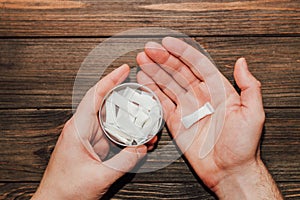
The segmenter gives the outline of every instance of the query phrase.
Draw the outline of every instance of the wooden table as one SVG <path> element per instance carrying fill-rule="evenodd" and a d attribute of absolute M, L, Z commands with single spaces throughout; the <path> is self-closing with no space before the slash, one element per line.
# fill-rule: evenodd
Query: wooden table
<path fill-rule="evenodd" d="M 266 120 L 261 149 L 263 159 L 280 188 L 286 199 L 300 199 L 300 73 L 300 2 L 296 0 L 221 1 L 173 0 L 163 1 L 153 0 L 116 0 L 112 1 L 98 0 L 70 0 L 62 1 L 42 0 L 38 1 L 26 0 L 0 0 L 0 127 L 1 131 L 0 150 L 0 199 L 28 199 L 36 190 L 56 141 L 66 120 L 72 115 L 71 107 L 72 89 L 77 71 L 86 56 L 94 47 L 107 38 L 124 30 L 142 27 L 166 27 L 188 34 L 205 47 L 221 71 L 233 82 L 232 74 L 234 62 L 238 57 L 243 56 L 248 60 L 250 69 L 262 83 Z M 180 158 L 169 166 L 156 172 L 126 176 L 115 190 L 107 196 L 117 199 L 215 199 L 193 176 L 184 160 Z M 131 66 L 137 66 L 132 56 L 127 56 L 128 62 Z M 112 67 L 119 65 L 121 61 L 116 61 Z"/>

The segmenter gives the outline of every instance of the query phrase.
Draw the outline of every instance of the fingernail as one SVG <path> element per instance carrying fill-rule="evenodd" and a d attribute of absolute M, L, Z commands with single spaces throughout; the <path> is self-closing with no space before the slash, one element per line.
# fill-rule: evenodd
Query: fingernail
<path fill-rule="evenodd" d="M 128 68 L 130 67 L 126 64 L 124 64 L 119 67 L 115 69 L 114 70 L 115 73 L 117 73 L 125 69 L 125 67 L 129 67 Z"/>
<path fill-rule="evenodd" d="M 173 40 L 174 38 L 168 36 L 168 37 L 163 38 L 162 42 L 163 44 L 166 43 L 173 43 L 174 41 Z"/>
<path fill-rule="evenodd" d="M 243 68 L 248 69 L 247 63 L 245 58 L 241 58 L 241 63 Z"/>
<path fill-rule="evenodd" d="M 129 64 L 124 64 L 119 67 L 121 68 L 126 68 L 124 67 L 129 68 L 131 68 L 127 65 Z"/>
<path fill-rule="evenodd" d="M 164 50 L 164 48 L 159 44 L 155 42 L 147 42 L 145 46 L 147 48 L 151 49 L 155 49 Z"/>
<path fill-rule="evenodd" d="M 144 52 L 142 52 L 144 51 L 140 52 L 137 54 L 137 58 L 143 57 L 144 56 Z"/>

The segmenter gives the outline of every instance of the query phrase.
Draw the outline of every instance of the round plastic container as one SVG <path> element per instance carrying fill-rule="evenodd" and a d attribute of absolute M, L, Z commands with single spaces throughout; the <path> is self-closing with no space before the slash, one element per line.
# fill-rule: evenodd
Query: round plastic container
<path fill-rule="evenodd" d="M 99 112 L 99 118 L 101 126 L 106 136 L 113 142 L 122 146 L 136 146 L 144 144 L 151 140 L 160 130 L 163 124 L 163 114 L 162 107 L 158 98 L 155 93 L 146 86 L 135 83 L 124 83 L 113 88 L 103 99 Z"/>

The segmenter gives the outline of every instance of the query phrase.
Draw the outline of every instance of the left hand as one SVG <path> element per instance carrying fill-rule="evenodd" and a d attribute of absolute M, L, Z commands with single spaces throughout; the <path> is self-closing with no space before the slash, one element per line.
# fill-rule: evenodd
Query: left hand
<path fill-rule="evenodd" d="M 108 189 L 113 183 L 127 172 L 131 170 L 147 152 L 147 147 L 143 145 L 136 147 L 126 147 L 119 153 L 109 160 L 104 161 L 109 151 L 110 147 L 109 143 L 103 133 L 98 120 L 98 112 L 102 100 L 106 93 L 110 91 L 115 86 L 121 83 L 128 75 L 130 70 L 128 65 L 123 65 L 109 74 L 101 80 L 87 92 L 78 107 L 77 111 L 65 125 L 54 150 L 39 187 L 32 199 L 99 199 Z M 153 148 L 153 143 L 158 139 L 155 138 L 147 144 L 149 149 Z"/>

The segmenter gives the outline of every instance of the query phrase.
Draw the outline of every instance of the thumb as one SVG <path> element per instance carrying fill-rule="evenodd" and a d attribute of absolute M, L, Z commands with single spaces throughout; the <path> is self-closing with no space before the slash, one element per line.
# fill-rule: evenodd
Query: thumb
<path fill-rule="evenodd" d="M 260 113 L 264 113 L 263 109 L 263 105 L 261 91 L 261 85 L 259 81 L 249 72 L 247 64 L 245 58 L 241 58 L 239 59 L 238 59 L 235 65 L 234 72 L 234 77 L 236 82 L 238 86 L 241 90 L 241 103 L 243 107 L 247 109 L 248 112 L 252 112 L 256 114 L 256 115 Z"/>
<path fill-rule="evenodd" d="M 125 148 L 112 158 L 102 163 L 102 169 L 100 173 L 106 177 L 108 177 L 108 181 L 112 183 L 119 179 L 122 176 L 136 166 L 137 163 L 145 156 L 147 152 L 147 148 L 144 144 L 140 146 L 136 147 L 127 147 Z"/>

